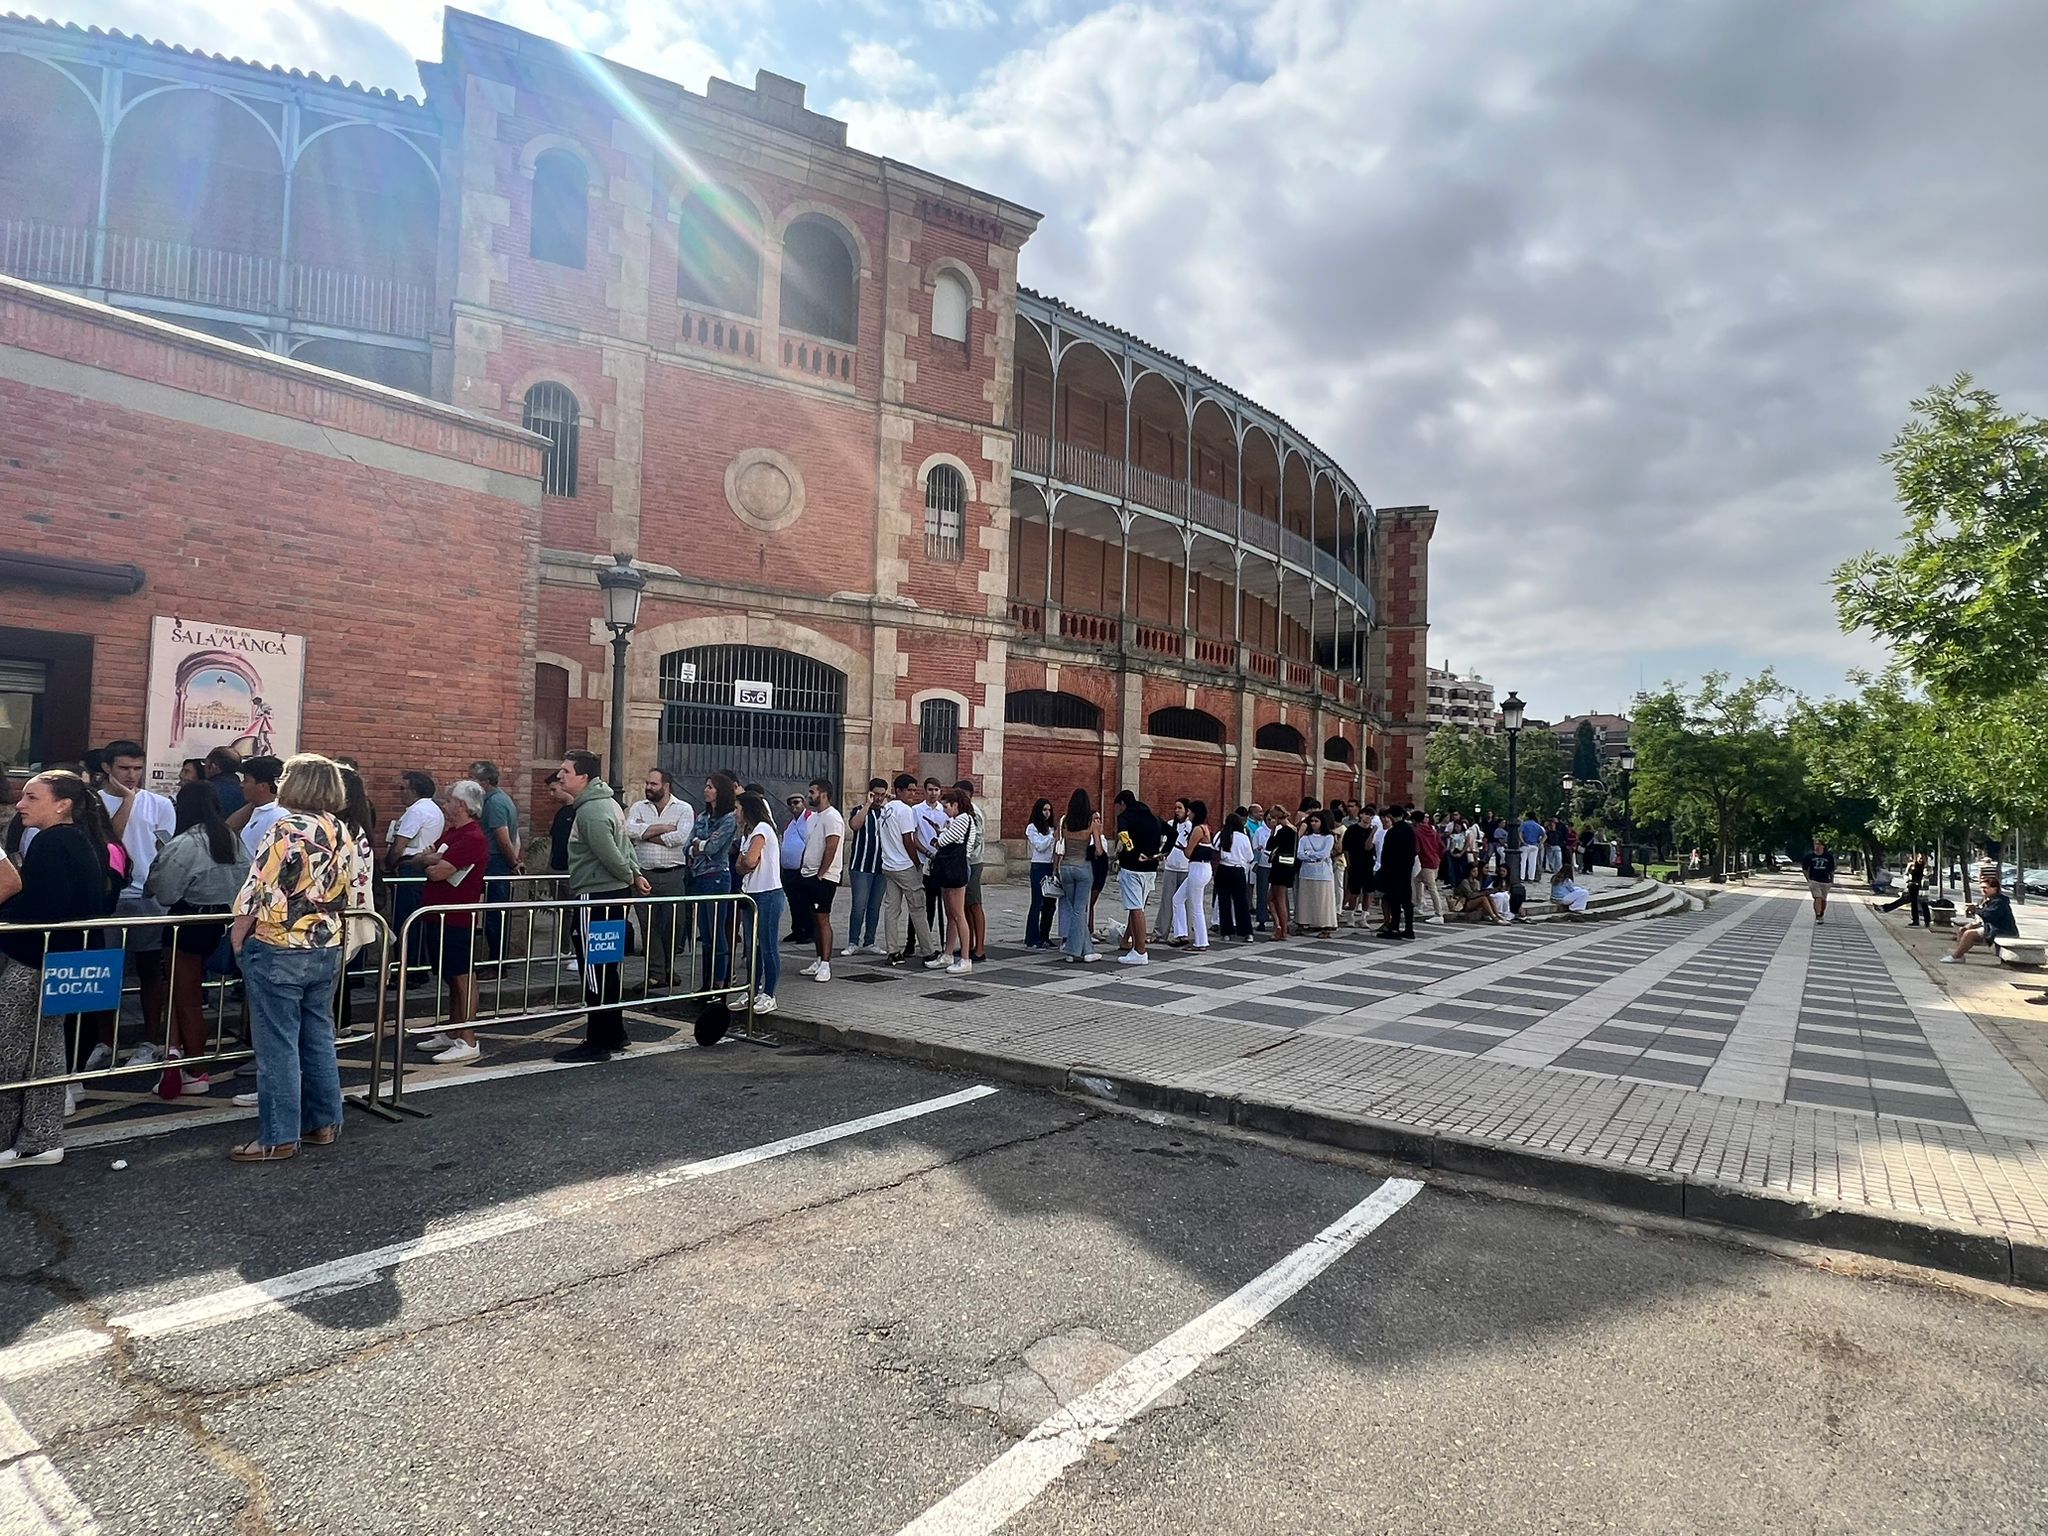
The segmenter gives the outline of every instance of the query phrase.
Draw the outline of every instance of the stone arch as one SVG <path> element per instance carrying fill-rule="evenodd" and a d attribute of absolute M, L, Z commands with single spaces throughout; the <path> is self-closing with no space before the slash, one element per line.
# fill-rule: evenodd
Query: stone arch
<path fill-rule="evenodd" d="M 584 144 L 570 136 L 545 132 L 530 139 L 522 149 L 519 162 L 522 176 L 530 182 L 534 178 L 539 158 L 552 150 L 567 153 L 582 163 L 588 188 L 593 196 L 604 196 L 608 187 L 608 178 L 602 165 Z"/>
<path fill-rule="evenodd" d="M 842 209 L 822 202 L 800 199 L 785 206 L 775 222 L 773 232 L 776 243 L 780 245 L 793 225 L 807 216 L 820 217 L 833 224 L 848 243 L 855 256 L 856 278 L 864 280 L 873 277 L 873 264 L 869 247 L 863 234 Z"/>
<path fill-rule="evenodd" d="M 862 257 L 857 246 L 848 241 L 849 225 L 828 212 L 811 212 L 786 222 L 779 234 L 778 314 L 782 328 L 846 345 L 857 344 L 861 320 Z"/>
<path fill-rule="evenodd" d="M 751 193 L 730 183 L 706 181 L 673 198 L 666 226 L 676 242 L 678 299 L 727 312 L 756 318 L 761 312 L 766 220 L 764 211 Z"/>
<path fill-rule="evenodd" d="M 950 273 L 960 278 L 967 286 L 971 307 L 982 308 L 986 301 L 982 285 L 971 267 L 956 257 L 942 256 L 927 264 L 923 276 L 923 285 L 928 293 L 935 287 L 938 277 L 943 273 Z"/>
<path fill-rule="evenodd" d="M 634 633 L 629 659 L 630 695 L 637 700 L 657 700 L 660 696 L 660 662 L 664 654 L 708 645 L 729 644 L 765 646 L 811 656 L 839 671 L 846 679 L 846 714 L 849 726 L 872 713 L 874 690 L 870 655 L 792 620 L 761 614 L 718 614 L 642 627 Z"/>
<path fill-rule="evenodd" d="M 930 472 L 939 465 L 950 466 L 960 474 L 965 484 L 968 500 L 972 503 L 982 499 L 982 489 L 978 484 L 976 476 L 964 460 L 949 452 L 936 452 L 924 459 L 917 469 L 916 482 L 921 497 L 924 492 Z"/>
<path fill-rule="evenodd" d="M 916 692 L 908 701 L 909 717 L 912 723 L 916 722 L 923 704 L 932 700 L 942 700 L 951 701 L 957 706 L 962 729 L 979 728 L 979 723 L 974 720 L 975 708 L 965 695 L 956 690 L 942 687 L 929 687 Z"/>

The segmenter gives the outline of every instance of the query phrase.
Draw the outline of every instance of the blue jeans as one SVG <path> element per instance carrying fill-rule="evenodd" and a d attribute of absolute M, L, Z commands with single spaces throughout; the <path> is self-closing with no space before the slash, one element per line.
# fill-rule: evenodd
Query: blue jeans
<path fill-rule="evenodd" d="M 505 914 L 501 911 L 486 911 L 484 915 L 485 957 L 495 960 L 502 956 L 502 933 Z M 512 899 L 510 882 L 503 879 L 486 879 L 484 899 L 487 904 L 505 903 Z"/>
<path fill-rule="evenodd" d="M 848 946 L 871 947 L 875 944 L 882 911 L 884 887 L 881 874 L 878 870 L 866 872 L 856 871 L 851 874 L 851 898 L 852 906 L 847 934 Z"/>
<path fill-rule="evenodd" d="M 698 949 L 702 959 L 699 971 L 700 991 L 718 991 L 729 987 L 731 974 L 731 950 L 734 903 L 707 901 L 696 905 Z M 721 870 L 708 874 L 692 874 L 690 881 L 691 895 L 711 897 L 730 894 L 732 887 L 730 872 Z"/>
<path fill-rule="evenodd" d="M 1060 898 L 1059 906 L 1062 917 L 1065 953 L 1078 958 L 1087 954 L 1092 943 L 1089 925 L 1089 901 L 1092 885 L 1092 870 L 1087 862 L 1071 860 L 1062 864 L 1059 873 Z"/>
<path fill-rule="evenodd" d="M 772 997 L 776 995 L 780 974 L 780 945 L 782 938 L 780 930 L 786 907 L 786 892 L 779 888 L 752 893 L 758 916 L 758 935 L 753 972 L 755 986 L 758 991 Z"/>
<path fill-rule="evenodd" d="M 266 1147 L 297 1144 L 303 1132 L 340 1124 L 343 1110 L 334 1033 L 334 1002 L 342 958 L 340 946 L 311 949 L 272 946 L 252 938 L 245 943 L 240 959 L 251 1017 L 258 1072 L 260 1140 Z"/>
<path fill-rule="evenodd" d="M 1047 942 L 1051 925 L 1053 903 L 1047 900 L 1041 893 L 1044 879 L 1053 873 L 1053 864 L 1033 862 L 1030 867 L 1030 901 L 1027 917 L 1026 947 L 1043 947 Z"/>

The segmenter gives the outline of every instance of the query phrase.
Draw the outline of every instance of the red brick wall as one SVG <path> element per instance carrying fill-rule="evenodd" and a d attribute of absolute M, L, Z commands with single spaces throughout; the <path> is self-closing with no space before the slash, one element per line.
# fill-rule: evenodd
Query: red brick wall
<path fill-rule="evenodd" d="M 0 585 L 0 624 L 95 637 L 90 726 L 94 742 L 143 733 L 150 620 L 168 615 L 307 635 L 303 746 L 358 757 L 379 807 L 396 805 L 395 775 L 417 766 L 446 781 L 476 757 L 521 762 L 530 722 L 538 511 L 513 500 L 55 390 L 0 377 L 0 502 L 19 518 L 10 540 L 17 551 L 141 566 L 147 584 L 126 598 Z M 133 320 L 0 288 L 0 343 L 91 363 L 90 395 L 120 391 L 128 378 L 169 382 L 190 398 L 246 404 L 266 413 L 414 446 L 447 459 L 538 476 L 538 449 L 526 439 L 462 423 L 447 413 L 335 385 L 287 364 L 252 363 L 195 338 L 179 341 Z"/>

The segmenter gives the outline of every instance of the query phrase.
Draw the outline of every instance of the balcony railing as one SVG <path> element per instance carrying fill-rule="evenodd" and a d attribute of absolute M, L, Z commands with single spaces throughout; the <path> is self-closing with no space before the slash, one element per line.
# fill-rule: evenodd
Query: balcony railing
<path fill-rule="evenodd" d="M 1063 639 L 1090 646 L 1115 646 L 1119 644 L 1121 621 L 1115 617 L 1078 610 L 1062 609 L 1060 615 L 1060 634 Z"/>
<path fill-rule="evenodd" d="M 95 277 L 93 229 L 28 220 L 0 220 L 0 271 L 31 281 L 104 290 L 110 295 L 156 298 L 262 317 L 279 317 L 338 328 L 417 338 L 430 331 L 431 295 L 427 286 L 362 271 L 284 261 L 274 254 L 226 250 L 114 230 L 105 231 L 103 265 Z"/>
<path fill-rule="evenodd" d="M 786 372 L 822 379 L 850 387 L 853 383 L 857 354 L 852 346 L 790 333 L 782 339 L 782 366 Z"/>
<path fill-rule="evenodd" d="M 681 340 L 691 348 L 753 360 L 757 358 L 759 347 L 759 325 L 728 316 L 685 308 L 680 317 Z"/>
<path fill-rule="evenodd" d="M 1068 485 L 1112 499 L 1122 499 L 1235 538 L 1240 534 L 1239 508 L 1234 500 L 1189 485 L 1185 480 L 1126 463 L 1119 457 L 1070 443 L 1057 442 L 1040 433 L 1019 432 L 1014 467 L 1017 472 L 1060 480 Z M 1372 605 L 1367 585 L 1334 554 L 1319 549 L 1304 536 L 1277 524 L 1260 512 L 1246 508 L 1241 521 L 1243 542 L 1309 570 L 1369 611 Z"/>
<path fill-rule="evenodd" d="M 1046 612 L 1043 604 L 1025 602 L 1013 597 L 1008 602 L 1009 621 L 1028 634 L 1043 636 L 1045 630 Z"/>

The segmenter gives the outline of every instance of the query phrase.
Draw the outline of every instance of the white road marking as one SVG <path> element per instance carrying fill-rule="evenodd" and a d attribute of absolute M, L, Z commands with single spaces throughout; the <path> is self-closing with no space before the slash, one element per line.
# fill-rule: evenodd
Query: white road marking
<path fill-rule="evenodd" d="M 544 1196 L 512 1203 L 486 1214 L 409 1240 L 350 1255 L 257 1282 L 231 1286 L 180 1302 L 156 1306 L 111 1317 L 109 1327 L 132 1338 L 154 1338 L 203 1330 L 283 1308 L 291 1301 L 334 1293 L 370 1283 L 398 1265 L 522 1232 L 608 1205 L 958 1107 L 997 1094 L 995 1087 L 979 1086 L 808 1131 L 727 1154 L 678 1165 L 628 1180 L 590 1180 Z M 0 1349 L 0 1381 L 17 1380 L 100 1353 L 112 1344 L 108 1332 L 77 1328 L 50 1338 Z"/>
<path fill-rule="evenodd" d="M 1229 1348 L 1410 1201 L 1424 1187 L 1415 1180 L 1390 1179 L 1317 1235 L 1198 1318 L 1129 1361 L 1039 1425 L 1002 1456 L 904 1528 L 898 1536 L 985 1536 L 1006 1524 L 1099 1442 L 1113 1437 L 1121 1427 L 1207 1360 Z"/>
<path fill-rule="evenodd" d="M 93 1516 L 5 1402 L 0 1399 L 0 1536 L 95 1536 L 99 1529 Z"/>

